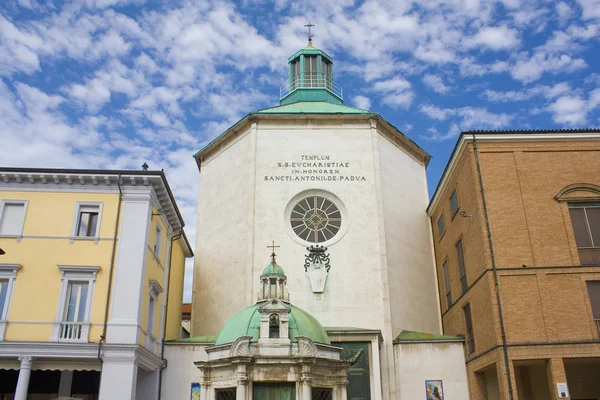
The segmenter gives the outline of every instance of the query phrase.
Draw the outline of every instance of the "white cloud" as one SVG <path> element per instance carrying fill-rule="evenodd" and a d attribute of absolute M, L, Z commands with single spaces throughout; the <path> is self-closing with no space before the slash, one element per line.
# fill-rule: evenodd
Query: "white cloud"
<path fill-rule="evenodd" d="M 442 108 L 432 105 L 421 105 L 420 111 L 430 118 L 440 121 L 445 121 L 455 117 L 459 122 L 452 122 L 451 127 L 446 133 L 440 133 L 434 126 L 429 130 L 427 135 L 423 135 L 424 139 L 436 141 L 443 141 L 454 137 L 462 130 L 468 130 L 472 128 L 483 129 L 497 129 L 505 127 L 513 120 L 513 116 L 505 113 L 493 113 L 484 108 L 479 107 Z"/>
<path fill-rule="evenodd" d="M 574 58 L 565 54 L 558 56 L 551 55 L 541 52 L 537 52 L 531 57 L 523 56 L 511 67 L 510 71 L 513 78 L 522 82 L 527 83 L 535 81 L 541 78 L 543 74 L 547 72 L 555 74 L 573 72 L 587 67 L 588 66 L 585 60 L 581 58 Z"/>
<path fill-rule="evenodd" d="M 391 79 L 377 82 L 372 86 L 372 90 L 379 93 L 383 96 L 381 102 L 381 103 L 389 106 L 395 109 L 402 108 L 406 109 L 409 108 L 414 97 L 414 93 L 411 89 L 411 84 L 405 79 L 401 77 L 396 77 Z"/>
<path fill-rule="evenodd" d="M 573 96 L 569 95 L 562 96 L 557 99 L 547 107 L 547 111 L 551 112 L 553 116 L 553 120 L 557 123 L 571 126 L 574 125 L 579 125 L 587 123 L 589 113 L 591 112 L 600 106 L 600 87 L 590 92 L 587 100 L 578 95 Z"/>
<path fill-rule="evenodd" d="M 508 91 L 502 92 L 486 89 L 482 95 L 488 100 L 494 102 L 502 102 L 525 101 L 537 96 L 542 96 L 548 99 L 553 99 L 572 90 L 568 82 L 562 82 L 552 86 L 544 85 L 539 85 L 519 91 Z"/>
<path fill-rule="evenodd" d="M 480 45 L 478 46 L 486 47 L 492 50 L 503 50 L 512 49 L 518 46 L 520 43 L 519 35 L 517 30 L 504 26 L 500 26 L 496 27 L 485 27 L 479 30 L 471 39 L 467 41 L 467 44 L 473 46 Z"/>
<path fill-rule="evenodd" d="M 422 79 L 424 83 L 436 92 L 439 93 L 443 94 L 447 93 L 450 89 L 447 85 L 444 84 L 442 79 L 440 76 L 432 74 L 426 74 Z"/>
<path fill-rule="evenodd" d="M 557 3 L 555 7 L 558 15 L 559 21 L 564 24 L 565 23 L 574 15 L 574 12 L 568 4 L 562 1 L 558 3 Z"/>
<path fill-rule="evenodd" d="M 371 101 L 368 97 L 361 95 L 356 95 L 358 96 L 354 96 L 352 100 L 354 105 L 358 108 L 362 109 L 369 110 L 371 105 Z"/>
<path fill-rule="evenodd" d="M 586 20 L 595 19 L 600 18 L 600 0 L 577 0 L 577 2 L 580 6 L 582 10 L 582 18 Z"/>

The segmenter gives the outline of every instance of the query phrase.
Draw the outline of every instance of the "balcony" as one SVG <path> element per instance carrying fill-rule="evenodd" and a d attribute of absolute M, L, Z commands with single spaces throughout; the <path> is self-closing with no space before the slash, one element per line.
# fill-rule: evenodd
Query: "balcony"
<path fill-rule="evenodd" d="M 578 250 L 581 265 L 600 265 L 600 247 L 587 247 L 589 248 L 580 247 Z"/>
<path fill-rule="evenodd" d="M 88 336 L 89 324 L 81 322 L 71 322 L 63 321 L 60 322 L 59 335 L 58 340 L 62 342 L 87 342 Z"/>

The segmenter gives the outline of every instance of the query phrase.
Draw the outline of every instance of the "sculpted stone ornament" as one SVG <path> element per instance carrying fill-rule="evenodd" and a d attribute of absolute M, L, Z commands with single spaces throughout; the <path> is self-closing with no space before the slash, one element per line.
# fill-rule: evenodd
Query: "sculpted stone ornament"
<path fill-rule="evenodd" d="M 315 293 L 322 293 L 324 292 L 330 266 L 329 261 L 329 255 L 326 247 L 317 245 L 308 247 L 309 254 L 305 256 L 305 261 L 304 268 L 308 275 L 312 290 Z"/>
<path fill-rule="evenodd" d="M 241 336 L 235 341 L 231 347 L 230 352 L 230 357 L 245 357 L 250 356 L 250 342 L 253 336 Z"/>

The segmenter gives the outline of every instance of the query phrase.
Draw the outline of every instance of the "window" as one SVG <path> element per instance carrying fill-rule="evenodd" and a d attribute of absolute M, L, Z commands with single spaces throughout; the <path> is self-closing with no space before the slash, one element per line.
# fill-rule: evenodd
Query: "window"
<path fill-rule="evenodd" d="M 464 255 L 462 243 L 462 238 L 456 245 L 459 269 L 459 273 L 461 284 L 462 293 L 464 294 L 468 290 L 468 286 L 465 266 Z"/>
<path fill-rule="evenodd" d="M 237 390 L 236 388 L 228 388 L 226 389 L 215 389 L 215 399 L 218 400 L 236 400 Z"/>
<path fill-rule="evenodd" d="M 76 211 L 76 219 L 73 236 L 78 237 L 98 237 L 102 208 L 101 204 L 95 203 L 78 203 Z"/>
<path fill-rule="evenodd" d="M 89 284 L 88 282 L 69 282 L 68 287 L 67 302 L 64 313 L 63 321 L 70 322 L 85 322 L 86 310 L 87 296 Z"/>
<path fill-rule="evenodd" d="M 341 227 L 342 222 L 341 213 L 337 206 L 330 200 L 320 196 L 310 196 L 299 201 L 292 209 L 290 219 L 291 226 L 295 234 L 302 239 L 308 242 L 315 243 L 321 243 L 330 240 L 337 234 Z"/>
<path fill-rule="evenodd" d="M 450 198 L 450 208 L 452 216 L 454 216 L 458 210 L 459 208 L 458 200 L 457 198 L 457 194 L 456 190 L 454 190 Z"/>
<path fill-rule="evenodd" d="M 60 296 L 56 319 L 53 330 L 52 337 L 53 341 L 78 341 L 87 342 L 90 324 L 91 304 L 96 276 L 99 267 L 95 266 L 71 266 L 59 265 L 58 267 L 61 271 L 62 279 Z"/>
<path fill-rule="evenodd" d="M 21 236 L 23 229 L 26 210 L 28 202 L 19 200 L 5 200 L 0 203 L 0 235 L 13 236 Z"/>
<path fill-rule="evenodd" d="M 465 338 L 467 342 L 467 347 L 469 355 L 475 351 L 475 345 L 473 331 L 472 319 L 471 315 L 470 304 L 466 304 L 463 309 L 465 318 L 466 332 Z"/>
<path fill-rule="evenodd" d="M 0 279 L 0 320 L 6 319 L 4 317 L 4 312 L 5 304 L 7 296 L 9 282 L 8 279 Z"/>
<path fill-rule="evenodd" d="M 156 298 L 151 294 L 149 298 L 148 309 L 147 328 L 147 332 L 152 335 L 153 335 L 156 306 Z"/>
<path fill-rule="evenodd" d="M 157 222 L 156 227 L 155 238 L 154 243 L 153 252 L 156 257 L 160 257 L 160 251 L 162 239 L 161 232 L 162 234 L 162 230 L 159 224 Z"/>
<path fill-rule="evenodd" d="M 279 316 L 276 314 L 272 314 L 269 319 L 269 338 L 280 338 L 279 321 Z"/>
<path fill-rule="evenodd" d="M 317 87 L 317 56 L 308 56 L 304 55 L 304 87 Z"/>
<path fill-rule="evenodd" d="M 20 269 L 21 265 L 17 264 L 0 264 L 0 341 L 4 340 L 4 334 L 9 310 L 10 302 L 12 295 L 12 291 L 16 277 L 16 272 Z"/>
<path fill-rule="evenodd" d="M 150 350 L 154 352 L 158 349 L 155 348 L 156 341 L 156 337 L 154 335 L 156 317 L 157 303 L 159 296 L 163 291 L 162 287 L 160 286 L 158 282 L 154 280 L 150 280 L 149 285 L 148 310 L 146 326 L 146 339 L 145 344 Z"/>
<path fill-rule="evenodd" d="M 593 316 L 598 334 L 600 337 L 600 281 L 587 281 L 586 284 Z"/>
<path fill-rule="evenodd" d="M 439 238 L 440 237 L 445 233 L 445 224 L 444 217 L 445 216 L 441 215 L 437 222 Z"/>
<path fill-rule="evenodd" d="M 333 398 L 333 390 L 328 388 L 312 388 L 311 391 L 311 398 L 314 400 L 332 400 Z"/>
<path fill-rule="evenodd" d="M 600 203 L 569 203 L 569 210 L 572 224 L 580 259 L 582 265 L 600 265 Z"/>
<path fill-rule="evenodd" d="M 444 281 L 446 295 L 446 299 L 447 307 L 450 308 L 452 304 L 452 298 L 451 291 L 449 274 L 448 267 L 448 262 L 449 261 L 445 260 L 442 266 Z"/>
<path fill-rule="evenodd" d="M 90 325 L 90 316 L 92 305 L 92 299 L 94 292 L 94 285 L 96 282 L 96 275 L 101 267 L 91 266 L 59 265 L 62 278 L 60 293 L 60 297 L 56 314 L 56 321 L 52 330 L 52 340 L 56 341 L 73 342 L 87 342 Z"/>

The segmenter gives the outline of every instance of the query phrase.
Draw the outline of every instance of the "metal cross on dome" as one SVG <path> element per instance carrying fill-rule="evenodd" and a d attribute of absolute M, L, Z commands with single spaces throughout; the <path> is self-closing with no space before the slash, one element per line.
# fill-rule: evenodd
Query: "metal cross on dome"
<path fill-rule="evenodd" d="M 274 265 L 276 263 L 276 259 L 275 248 L 279 248 L 280 246 L 274 244 L 274 241 L 272 241 L 272 245 L 268 246 L 266 247 L 272 249 L 271 259 L 271 261 Z"/>
<path fill-rule="evenodd" d="M 316 25 L 311 24 L 310 20 L 306 25 L 304 26 L 308 28 L 308 40 L 309 44 L 312 44 L 312 40 L 313 34 L 311 32 L 311 28 L 315 26 Z"/>

